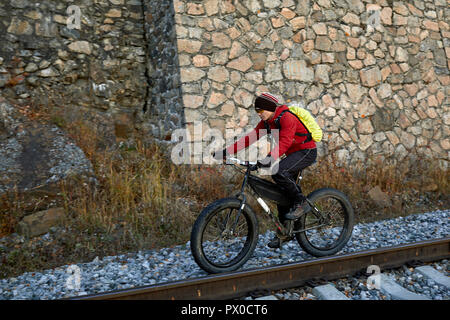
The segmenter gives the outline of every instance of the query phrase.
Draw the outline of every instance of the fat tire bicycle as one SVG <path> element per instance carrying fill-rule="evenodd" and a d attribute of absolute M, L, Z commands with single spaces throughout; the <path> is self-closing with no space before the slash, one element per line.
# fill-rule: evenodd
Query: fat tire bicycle
<path fill-rule="evenodd" d="M 217 200 L 208 205 L 201 211 L 192 228 L 190 242 L 191 251 L 195 261 L 202 269 L 209 273 L 218 273 L 234 271 L 239 268 L 250 259 L 256 247 L 258 240 L 258 221 L 255 212 L 247 201 L 246 190 L 255 198 L 264 211 L 271 219 L 281 237 L 290 238 L 295 237 L 301 248 L 312 256 L 319 257 L 335 254 L 342 249 L 351 237 L 354 223 L 354 213 L 351 203 L 345 194 L 338 190 L 331 188 L 320 188 L 307 195 L 306 200 L 311 207 L 310 211 L 304 214 L 294 221 L 288 221 L 282 224 L 262 198 L 267 199 L 282 205 L 289 205 L 290 201 L 276 184 L 251 174 L 258 169 L 255 163 L 234 158 L 228 158 L 226 164 L 234 164 L 246 169 L 240 192 L 234 196 Z M 297 181 L 297 185 L 302 178 L 300 172 Z"/>

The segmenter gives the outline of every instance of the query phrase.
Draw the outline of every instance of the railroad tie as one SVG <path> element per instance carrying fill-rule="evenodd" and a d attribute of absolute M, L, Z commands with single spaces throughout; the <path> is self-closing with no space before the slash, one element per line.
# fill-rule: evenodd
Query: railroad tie
<path fill-rule="evenodd" d="M 419 273 L 428 278 L 429 278 L 438 284 L 444 286 L 448 288 L 450 288 L 450 277 L 447 276 L 430 266 L 423 266 L 415 268 L 415 271 L 419 272 Z"/>
<path fill-rule="evenodd" d="M 256 298 L 253 300 L 279 300 L 276 296 L 272 295 L 268 296 L 265 296 Z"/>
<path fill-rule="evenodd" d="M 338 290 L 331 284 L 327 284 L 325 285 L 317 286 L 313 288 L 312 293 L 316 296 L 321 300 L 350 300 L 346 295 L 342 293 Z"/>
<path fill-rule="evenodd" d="M 406 289 L 400 285 L 396 283 L 394 279 L 385 274 L 380 274 L 381 278 L 380 284 L 380 288 L 381 292 L 390 296 L 392 300 L 431 300 L 425 296 L 417 294 Z"/>

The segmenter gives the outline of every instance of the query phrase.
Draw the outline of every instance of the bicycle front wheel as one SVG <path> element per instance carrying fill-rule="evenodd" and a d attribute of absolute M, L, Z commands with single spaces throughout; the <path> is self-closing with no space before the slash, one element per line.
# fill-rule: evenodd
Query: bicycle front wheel
<path fill-rule="evenodd" d="M 329 188 L 325 188 L 314 191 L 307 197 L 314 205 L 312 210 L 300 218 L 295 224 L 295 230 L 301 231 L 296 234 L 296 238 L 301 247 L 310 254 L 317 257 L 335 254 L 343 248 L 350 238 L 353 229 L 354 221 L 354 211 L 347 197 L 341 192 L 337 190 Z"/>
<path fill-rule="evenodd" d="M 251 207 L 245 204 L 240 213 L 241 201 L 236 198 L 226 198 L 217 201 L 206 207 L 201 213 L 194 224 L 191 235 L 191 251 L 196 262 L 201 268 L 209 273 L 217 273 L 234 271 L 244 264 L 252 255 L 257 243 L 258 237 L 258 226 L 256 216 Z"/>

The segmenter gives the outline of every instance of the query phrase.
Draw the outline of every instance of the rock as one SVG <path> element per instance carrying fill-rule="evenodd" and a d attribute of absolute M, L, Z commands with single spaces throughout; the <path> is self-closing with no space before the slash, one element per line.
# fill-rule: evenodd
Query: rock
<path fill-rule="evenodd" d="M 315 80 L 316 80 L 320 83 L 328 83 L 330 82 L 329 77 L 330 72 L 331 74 L 331 67 L 327 65 L 317 65 L 315 75 Z"/>
<path fill-rule="evenodd" d="M 250 11 L 256 14 L 260 9 L 262 9 L 260 5 L 258 0 L 245 0 L 241 1 Z"/>
<path fill-rule="evenodd" d="M 369 134 L 374 133 L 374 130 L 371 122 L 369 118 L 364 118 L 366 119 L 362 119 L 358 124 L 358 133 L 361 134 Z"/>
<path fill-rule="evenodd" d="M 45 69 L 38 72 L 37 75 L 41 77 L 54 77 L 59 75 L 59 74 L 54 68 L 50 67 L 50 68 Z"/>
<path fill-rule="evenodd" d="M 256 70 L 264 70 L 266 63 L 266 54 L 257 52 L 252 52 L 250 55 L 253 65 L 253 69 Z"/>
<path fill-rule="evenodd" d="M 386 131 L 386 135 L 391 143 L 391 144 L 395 146 L 400 143 L 400 141 L 397 135 L 392 131 L 388 131 L 387 133 Z"/>
<path fill-rule="evenodd" d="M 271 20 L 273 28 L 280 28 L 284 26 L 284 21 L 282 17 L 275 17 L 271 18 Z"/>
<path fill-rule="evenodd" d="M 208 107 L 210 108 L 214 108 L 219 105 L 226 101 L 226 96 L 223 94 L 219 92 L 215 92 L 213 91 L 208 102 Z"/>
<path fill-rule="evenodd" d="M 187 5 L 187 13 L 190 15 L 201 15 L 205 13 L 205 11 L 202 5 L 203 4 L 199 4 L 189 3 Z M 210 11 L 209 11 L 210 13 L 212 12 Z"/>
<path fill-rule="evenodd" d="M 236 59 L 228 63 L 227 66 L 229 68 L 238 70 L 242 72 L 245 72 L 252 67 L 252 63 L 253 64 L 249 57 L 245 56 L 243 56 L 241 57 Z"/>
<path fill-rule="evenodd" d="M 342 19 L 346 24 L 360 25 L 360 21 L 359 17 L 355 14 L 348 12 Z"/>
<path fill-rule="evenodd" d="M 331 47 L 332 43 L 328 36 L 317 36 L 315 44 L 315 48 L 319 50 L 326 51 L 331 51 Z"/>
<path fill-rule="evenodd" d="M 312 27 L 316 35 L 327 35 L 327 25 L 324 23 L 315 23 L 317 24 L 313 24 Z"/>
<path fill-rule="evenodd" d="M 220 66 L 216 66 L 211 68 L 208 73 L 208 78 L 220 83 L 225 82 L 229 80 L 229 71 L 224 67 Z"/>
<path fill-rule="evenodd" d="M 229 59 L 234 59 L 244 54 L 246 50 L 245 49 L 238 41 L 234 41 L 232 45 L 229 56 Z"/>
<path fill-rule="evenodd" d="M 290 19 L 290 23 L 294 32 L 300 29 L 306 28 L 305 27 L 306 25 L 306 21 L 305 17 L 298 17 L 291 20 Z"/>
<path fill-rule="evenodd" d="M 311 52 L 314 48 L 314 41 L 312 40 L 307 40 L 302 43 L 302 48 L 305 53 L 307 53 Z"/>
<path fill-rule="evenodd" d="M 382 24 L 387 25 L 392 25 L 392 9 L 389 7 L 385 7 L 380 13 L 380 17 Z"/>
<path fill-rule="evenodd" d="M 20 20 L 16 17 L 13 17 L 13 18 L 10 25 L 6 31 L 17 35 L 30 35 L 33 33 L 33 29 L 30 24 L 26 21 Z"/>
<path fill-rule="evenodd" d="M 404 49 L 402 47 L 398 47 L 396 51 L 395 60 L 398 62 L 407 62 L 408 60 L 408 52 Z"/>
<path fill-rule="evenodd" d="M 231 46 L 231 41 L 229 37 L 226 34 L 222 33 L 216 32 L 212 34 L 212 40 L 213 46 L 221 48 L 230 48 Z"/>
<path fill-rule="evenodd" d="M 38 66 L 34 63 L 29 63 L 25 69 L 26 72 L 34 72 L 38 70 Z"/>
<path fill-rule="evenodd" d="M 279 0 L 263 0 L 264 6 L 267 8 L 272 9 L 277 8 L 281 5 L 281 1 Z"/>
<path fill-rule="evenodd" d="M 17 187 L 18 192 L 28 192 L 33 189 L 46 188 L 51 188 L 56 182 L 74 177 L 93 177 L 92 165 L 81 149 L 77 146 L 56 126 L 37 122 L 29 119 L 18 112 L 14 106 L 0 97 L 0 110 L 3 135 L 0 132 L 0 195 Z"/>
<path fill-rule="evenodd" d="M 361 81 L 363 85 L 368 87 L 372 87 L 380 83 L 381 83 L 381 73 L 379 68 L 377 67 L 372 67 L 374 68 L 360 70 L 360 73 Z"/>
<path fill-rule="evenodd" d="M 358 145 L 361 150 L 364 151 L 366 150 L 373 144 L 372 135 L 363 135 L 361 134 L 359 138 L 359 140 Z"/>
<path fill-rule="evenodd" d="M 387 83 L 382 83 L 384 84 L 381 84 L 377 92 L 378 96 L 383 99 L 386 98 L 390 97 L 392 94 L 391 86 Z"/>
<path fill-rule="evenodd" d="M 428 20 L 424 20 L 426 21 L 423 21 L 423 25 L 424 25 L 426 29 L 437 32 L 439 32 L 439 26 L 437 22 L 432 21 Z"/>
<path fill-rule="evenodd" d="M 390 198 L 387 194 L 383 192 L 379 186 L 377 186 L 373 188 L 368 192 L 369 197 L 380 207 L 388 207 L 392 206 L 392 202 Z"/>
<path fill-rule="evenodd" d="M 203 1 L 205 2 L 204 4 L 207 15 L 210 16 L 217 14 L 219 9 L 218 2 L 217 0 L 206 0 L 208 1 Z M 202 9 L 197 9 L 200 10 Z"/>
<path fill-rule="evenodd" d="M 74 42 L 73 42 L 68 46 L 70 50 L 74 52 L 87 54 L 90 55 L 92 51 L 92 47 L 90 43 L 86 41 L 76 41 Z"/>
<path fill-rule="evenodd" d="M 114 18 L 118 18 L 122 16 L 122 14 L 121 10 L 117 9 L 111 9 L 104 15 L 107 17 Z"/>
<path fill-rule="evenodd" d="M 283 79 L 283 76 L 281 72 L 281 68 L 280 68 L 279 64 L 273 63 L 269 63 L 266 68 L 265 71 L 265 81 L 270 82 L 281 80 Z"/>
<path fill-rule="evenodd" d="M 198 55 L 193 58 L 193 63 L 195 67 L 206 67 L 210 66 L 210 62 L 208 57 L 203 55 Z"/>
<path fill-rule="evenodd" d="M 235 92 L 234 97 L 234 99 L 237 105 L 241 105 L 247 108 L 251 106 L 253 102 L 254 96 L 245 90 L 241 89 L 237 89 Z"/>
<path fill-rule="evenodd" d="M 182 82 L 190 82 L 197 81 L 203 77 L 205 76 L 205 72 L 203 70 L 196 68 L 192 67 L 190 68 L 181 68 L 180 73 Z"/>
<path fill-rule="evenodd" d="M 47 233 L 51 228 L 59 223 L 64 219 L 65 215 L 64 208 L 54 208 L 34 213 L 23 218 L 21 222 L 19 222 L 18 227 L 18 233 L 29 237 L 33 237 L 41 235 Z"/>
<path fill-rule="evenodd" d="M 415 136 L 404 131 L 402 131 L 400 136 L 400 140 L 406 149 L 410 149 L 414 148 L 416 141 L 416 140 Z"/>
<path fill-rule="evenodd" d="M 183 98 L 184 106 L 187 108 L 192 108 L 192 109 L 200 107 L 203 103 L 204 99 L 203 96 L 193 95 L 184 95 Z"/>
<path fill-rule="evenodd" d="M 182 52 L 192 53 L 196 53 L 199 52 L 202 45 L 202 42 L 193 40 L 182 39 L 178 39 L 177 42 L 179 51 Z"/>
<path fill-rule="evenodd" d="M 287 8 L 283 8 L 280 13 L 287 19 L 289 20 L 295 17 L 296 14 L 294 12 Z"/>
<path fill-rule="evenodd" d="M 288 60 L 284 62 L 283 66 L 283 70 L 286 77 L 291 80 L 300 80 L 306 82 L 313 82 L 314 80 L 314 70 L 311 68 L 307 67 L 306 62 L 303 60 Z"/>
<path fill-rule="evenodd" d="M 364 93 L 364 91 L 362 87 L 356 84 L 352 84 L 348 83 L 346 85 L 347 93 L 350 99 L 353 103 L 358 103 L 360 100 Z"/>
<path fill-rule="evenodd" d="M 347 62 L 349 63 L 349 65 L 354 69 L 358 70 L 362 69 L 364 65 L 363 64 L 360 60 L 351 60 Z"/>

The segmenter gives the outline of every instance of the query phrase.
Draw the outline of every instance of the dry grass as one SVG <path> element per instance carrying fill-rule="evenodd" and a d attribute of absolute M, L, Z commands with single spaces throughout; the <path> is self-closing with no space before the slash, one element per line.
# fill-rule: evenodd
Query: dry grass
<path fill-rule="evenodd" d="M 440 169 L 437 161 L 422 159 L 415 161 L 406 160 L 395 164 L 391 164 L 378 160 L 367 163 L 356 163 L 349 168 L 338 165 L 335 160 L 328 160 L 322 159 L 305 172 L 302 184 L 305 190 L 309 192 L 320 187 L 332 187 L 342 191 L 350 198 L 359 222 L 366 222 L 416 213 L 426 210 L 450 208 L 450 171 Z M 391 200 L 392 205 L 388 207 L 382 207 L 369 197 L 369 191 L 377 185 Z"/>
<path fill-rule="evenodd" d="M 131 148 L 123 147 L 119 150 L 87 153 L 95 167 L 96 175 L 99 181 L 98 185 L 90 185 L 74 190 L 64 190 L 66 207 L 81 228 L 88 226 L 92 229 L 96 229 L 108 234 L 121 233 L 122 242 L 131 243 L 135 249 L 164 246 L 187 241 L 189 237 L 186 226 L 192 225 L 203 203 L 225 195 L 221 187 L 224 183 L 221 173 L 216 168 L 197 166 L 175 166 L 167 156 L 167 152 L 155 144 L 147 146 L 140 142 Z M 87 149 L 95 150 L 95 147 L 88 145 L 94 140 L 88 139 Z M 80 145 L 85 144 L 81 140 Z"/>
<path fill-rule="evenodd" d="M 224 167 L 174 165 L 168 156 L 169 152 L 156 144 L 148 145 L 138 142 L 131 147 L 123 147 L 117 150 L 99 150 L 98 146 L 100 142 L 96 133 L 81 123 L 67 125 L 67 130 L 92 161 L 98 182 L 94 184 L 83 182 L 76 184 L 61 184 L 59 196 L 55 204 L 65 207 L 68 216 L 60 232 L 54 232 L 51 242 L 32 239 L 20 245 L 13 243 L 5 252 L 0 251 L 0 277 L 14 276 L 25 271 L 38 270 L 76 262 L 90 261 L 95 257 L 168 246 L 185 243 L 189 239 L 191 227 L 202 208 L 212 201 L 232 194 L 233 184 L 226 180 L 222 171 Z M 340 167 L 333 161 L 322 161 L 305 171 L 302 186 L 305 193 L 321 187 L 335 187 L 349 196 L 357 214 L 358 222 L 387 218 L 439 208 L 450 208 L 449 172 L 441 170 L 431 162 L 402 163 L 395 166 L 376 161 L 366 168 L 361 164 L 346 168 Z M 5 235 L 14 231 L 19 218 L 25 211 L 25 199 L 15 195 L 3 196 L 0 215 L 0 234 Z M 392 199 L 393 205 L 388 208 L 378 207 L 367 195 L 368 191 L 377 185 Z"/>
<path fill-rule="evenodd" d="M 62 226 L 63 231 L 51 236 L 56 238 L 50 243 L 42 242 L 42 247 L 37 247 L 38 240 L 31 240 L 19 245 L 11 243 L 10 252 L 3 252 L 0 245 L 0 277 L 15 275 L 28 270 L 36 270 L 74 262 L 89 261 L 98 256 L 103 256 L 186 243 L 190 236 L 190 227 L 205 204 L 226 195 L 225 181 L 221 172 L 216 168 L 205 166 L 177 166 L 172 163 L 163 149 L 155 144 L 145 146 L 140 141 L 131 147 L 99 151 L 97 134 L 81 123 L 73 123 L 67 130 L 92 162 L 97 179 L 97 183 L 90 183 L 83 180 L 61 183 L 57 201 L 51 206 L 63 206 L 68 214 Z M 17 224 L 21 216 L 34 211 L 32 207 L 26 205 L 22 195 L 10 194 L 0 198 L 0 231 L 2 235 L 7 235 L 17 230 Z"/>

